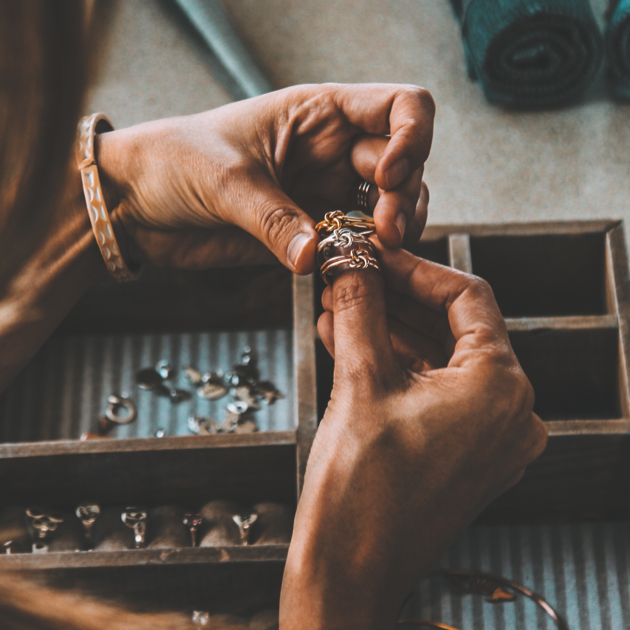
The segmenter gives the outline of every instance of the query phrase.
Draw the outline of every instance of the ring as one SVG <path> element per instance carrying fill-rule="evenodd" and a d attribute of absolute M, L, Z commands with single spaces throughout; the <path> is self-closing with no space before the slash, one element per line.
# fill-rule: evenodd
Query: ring
<path fill-rule="evenodd" d="M 37 536 L 37 540 L 46 540 L 52 532 L 56 531 L 58 525 L 64 522 L 64 518 L 56 517 L 40 508 L 26 508 L 26 516 L 30 519 L 30 523 Z"/>
<path fill-rule="evenodd" d="M 145 543 L 147 512 L 134 507 L 128 507 L 121 515 L 121 519 L 123 523 L 134 531 L 134 540 L 135 548 L 138 549 L 143 547 Z"/>
<path fill-rule="evenodd" d="M 203 518 L 201 514 L 195 513 L 188 513 L 184 515 L 183 524 L 188 527 L 191 535 L 191 546 L 196 548 L 196 534 L 198 527 L 203 523 Z"/>
<path fill-rule="evenodd" d="M 236 524 L 238 526 L 242 545 L 249 545 L 249 533 L 253 524 L 256 522 L 258 514 L 254 513 L 241 513 L 243 514 L 233 516 L 233 520 Z"/>
<path fill-rule="evenodd" d="M 317 247 L 317 261 L 321 268 L 326 262 L 334 257 L 335 249 L 349 250 L 353 251 L 356 249 L 363 250 L 367 250 L 372 257 L 375 258 L 375 248 L 373 243 L 362 233 L 354 232 L 348 228 L 341 228 L 334 231 L 320 242 Z M 340 254 L 346 254 L 346 251 Z"/>
<path fill-rule="evenodd" d="M 365 213 L 369 213 L 370 209 L 368 204 L 369 194 L 372 184 L 366 180 L 362 180 L 358 186 L 356 199 L 358 208 Z"/>
<path fill-rule="evenodd" d="M 373 219 L 369 218 L 351 217 L 347 216 L 340 210 L 325 213 L 324 220 L 315 225 L 315 229 L 321 237 L 322 237 L 342 228 L 348 228 L 366 237 L 375 233 L 375 224 Z"/>
<path fill-rule="evenodd" d="M 101 511 L 99 506 L 96 504 L 81 504 L 76 509 L 75 513 L 83 525 L 86 542 L 90 545 L 93 541 L 93 526 L 99 516 Z"/>
<path fill-rule="evenodd" d="M 126 396 L 110 395 L 107 399 L 108 406 L 104 416 L 99 419 L 98 424 L 98 434 L 105 437 L 111 430 L 117 426 L 127 424 L 133 422 L 137 417 L 137 410 L 135 405 L 131 399 Z M 121 410 L 126 410 L 125 415 L 118 415 Z"/>
<path fill-rule="evenodd" d="M 326 261 L 321 267 L 321 274 L 326 284 L 331 285 L 334 278 L 333 271 L 347 265 L 349 269 L 356 270 L 360 270 L 370 268 L 380 271 L 380 268 L 377 259 L 367 251 L 362 249 L 353 249 L 349 255 L 337 256 Z"/>

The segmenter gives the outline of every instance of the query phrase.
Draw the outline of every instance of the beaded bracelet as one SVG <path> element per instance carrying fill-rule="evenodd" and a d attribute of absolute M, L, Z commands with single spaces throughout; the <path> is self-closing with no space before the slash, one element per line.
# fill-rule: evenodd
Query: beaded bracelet
<path fill-rule="evenodd" d="M 113 131 L 113 126 L 109 118 L 100 112 L 83 118 L 79 123 L 78 132 L 78 142 L 76 152 L 77 162 L 81 177 L 88 213 L 96 240 L 108 270 L 117 282 L 135 281 L 141 274 L 141 268 L 137 271 L 133 272 L 125 262 L 119 248 L 105 203 L 94 152 L 94 137 L 98 126 L 99 130 Z"/>

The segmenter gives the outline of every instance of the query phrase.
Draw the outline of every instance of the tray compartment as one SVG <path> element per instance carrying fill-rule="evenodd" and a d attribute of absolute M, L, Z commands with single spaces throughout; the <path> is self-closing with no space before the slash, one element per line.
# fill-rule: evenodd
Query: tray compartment
<path fill-rule="evenodd" d="M 212 402 L 196 397 L 194 388 L 184 379 L 183 368 L 189 364 L 203 371 L 211 369 L 227 371 L 239 361 L 243 348 L 248 344 L 254 350 L 263 380 L 271 380 L 285 397 L 270 405 L 264 404 L 253 414 L 261 431 L 295 430 L 298 424 L 295 414 L 291 274 L 276 265 L 256 268 L 214 270 L 207 272 L 190 272 L 149 270 L 138 285 L 118 285 L 107 282 L 91 289 L 69 314 L 57 331 L 0 398 L 0 442 L 15 442 L 78 439 L 82 433 L 94 430 L 98 419 L 105 413 L 107 396 L 111 394 L 128 394 L 137 406 L 139 419 L 129 425 L 118 427 L 110 434 L 112 438 L 153 437 L 158 428 L 173 436 L 190 435 L 187 423 L 189 417 L 199 415 L 223 422 L 230 396 Z M 191 391 L 192 399 L 177 404 L 139 388 L 135 382 L 135 374 L 139 369 L 152 366 L 161 359 L 168 359 L 179 375 L 167 384 Z"/>
<path fill-rule="evenodd" d="M 56 442 L 0 446 L 0 482 L 3 488 L 2 505 L 41 504 L 71 509 L 86 498 L 105 504 L 155 505 L 204 503 L 214 499 L 226 499 L 250 505 L 264 501 L 295 502 L 296 492 L 295 457 L 295 432 L 258 433 L 257 434 L 178 437 L 149 440 L 119 440 L 91 442 Z"/>
<path fill-rule="evenodd" d="M 473 273 L 486 279 L 492 287 L 503 317 L 590 315 L 607 314 L 605 256 L 605 231 L 591 233 L 582 233 L 485 236 L 473 236 L 470 241 Z"/>
<path fill-rule="evenodd" d="M 424 237 L 416 244 L 407 248 L 412 253 L 416 256 L 447 266 L 449 265 L 449 257 L 448 242 L 446 237 L 438 238 L 431 238 Z"/>
<path fill-rule="evenodd" d="M 581 329 L 579 330 L 541 329 L 526 331 L 511 331 L 510 338 L 513 349 L 532 385 L 536 394 L 535 410 L 543 420 L 603 419 L 620 418 L 622 413 L 619 386 L 619 347 L 618 332 L 616 328 Z"/>
<path fill-rule="evenodd" d="M 97 419 L 104 414 L 108 394 L 128 393 L 137 406 L 138 419 L 132 423 L 115 428 L 111 438 L 153 437 L 157 429 L 164 429 L 167 435 L 180 436 L 191 435 L 187 423 L 188 418 L 195 415 L 210 417 L 221 423 L 225 416 L 225 407 L 231 398 L 226 396 L 216 401 L 209 401 L 196 396 L 194 387 L 185 379 L 182 368 L 191 364 L 204 372 L 211 369 L 227 371 L 240 360 L 243 347 L 248 345 L 255 350 L 262 379 L 272 381 L 285 396 L 271 405 L 262 404 L 254 416 L 260 431 L 295 430 L 292 331 L 288 329 L 137 335 L 112 334 L 100 335 L 61 335 L 50 339 L 4 394 L 0 403 L 0 442 L 15 442 L 78 439 L 83 432 L 95 430 Z M 192 399 L 176 404 L 150 391 L 140 389 L 135 382 L 135 374 L 139 369 L 154 365 L 161 359 L 168 360 L 178 371 L 178 377 L 168 383 L 192 392 Z"/>

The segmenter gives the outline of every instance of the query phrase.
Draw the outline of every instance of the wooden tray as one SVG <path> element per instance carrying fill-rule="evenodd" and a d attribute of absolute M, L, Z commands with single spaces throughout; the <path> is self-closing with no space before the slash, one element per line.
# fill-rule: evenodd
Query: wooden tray
<path fill-rule="evenodd" d="M 623 223 L 617 221 L 428 227 L 413 253 L 488 279 L 507 322 L 513 347 L 537 393 L 536 411 L 549 424 L 550 438 L 546 452 L 528 471 L 522 481 L 488 508 L 478 520 L 485 523 L 560 521 L 627 518 L 629 513 L 630 413 L 628 373 L 629 277 Z M 300 492 L 310 447 L 330 393 L 333 364 L 315 333 L 322 284 L 316 277 L 293 277 L 279 266 L 191 273 L 151 271 L 136 285 L 103 285 L 90 291 L 63 323 L 56 335 L 124 334 L 138 332 L 216 331 L 290 327 L 293 335 L 294 430 L 261 432 L 256 434 L 122 439 L 92 442 L 69 440 L 0 444 L 0 477 L 3 505 L 43 503 L 70 508 L 87 497 L 98 502 L 158 505 L 173 502 L 196 504 L 220 497 L 251 505 L 262 500 L 295 504 Z M 0 555 L 0 567 L 45 570 L 56 581 L 157 599 L 166 606 L 199 607 L 205 602 L 226 606 L 239 584 L 262 579 L 265 597 L 276 598 L 288 545 L 255 545 L 244 547 Z M 20 418 L 3 418 L 4 425 Z"/>

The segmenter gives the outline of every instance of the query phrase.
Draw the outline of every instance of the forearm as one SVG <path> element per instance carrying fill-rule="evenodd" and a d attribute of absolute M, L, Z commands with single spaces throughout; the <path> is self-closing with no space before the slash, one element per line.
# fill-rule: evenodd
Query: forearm
<path fill-rule="evenodd" d="M 95 279 L 106 272 L 94 239 L 84 199 L 78 172 L 72 168 L 61 202 L 52 207 L 32 213 L 35 218 L 31 223 L 20 219 L 0 234 L 0 344 L 0 392 L 5 388 L 51 334 L 78 299 Z"/>

